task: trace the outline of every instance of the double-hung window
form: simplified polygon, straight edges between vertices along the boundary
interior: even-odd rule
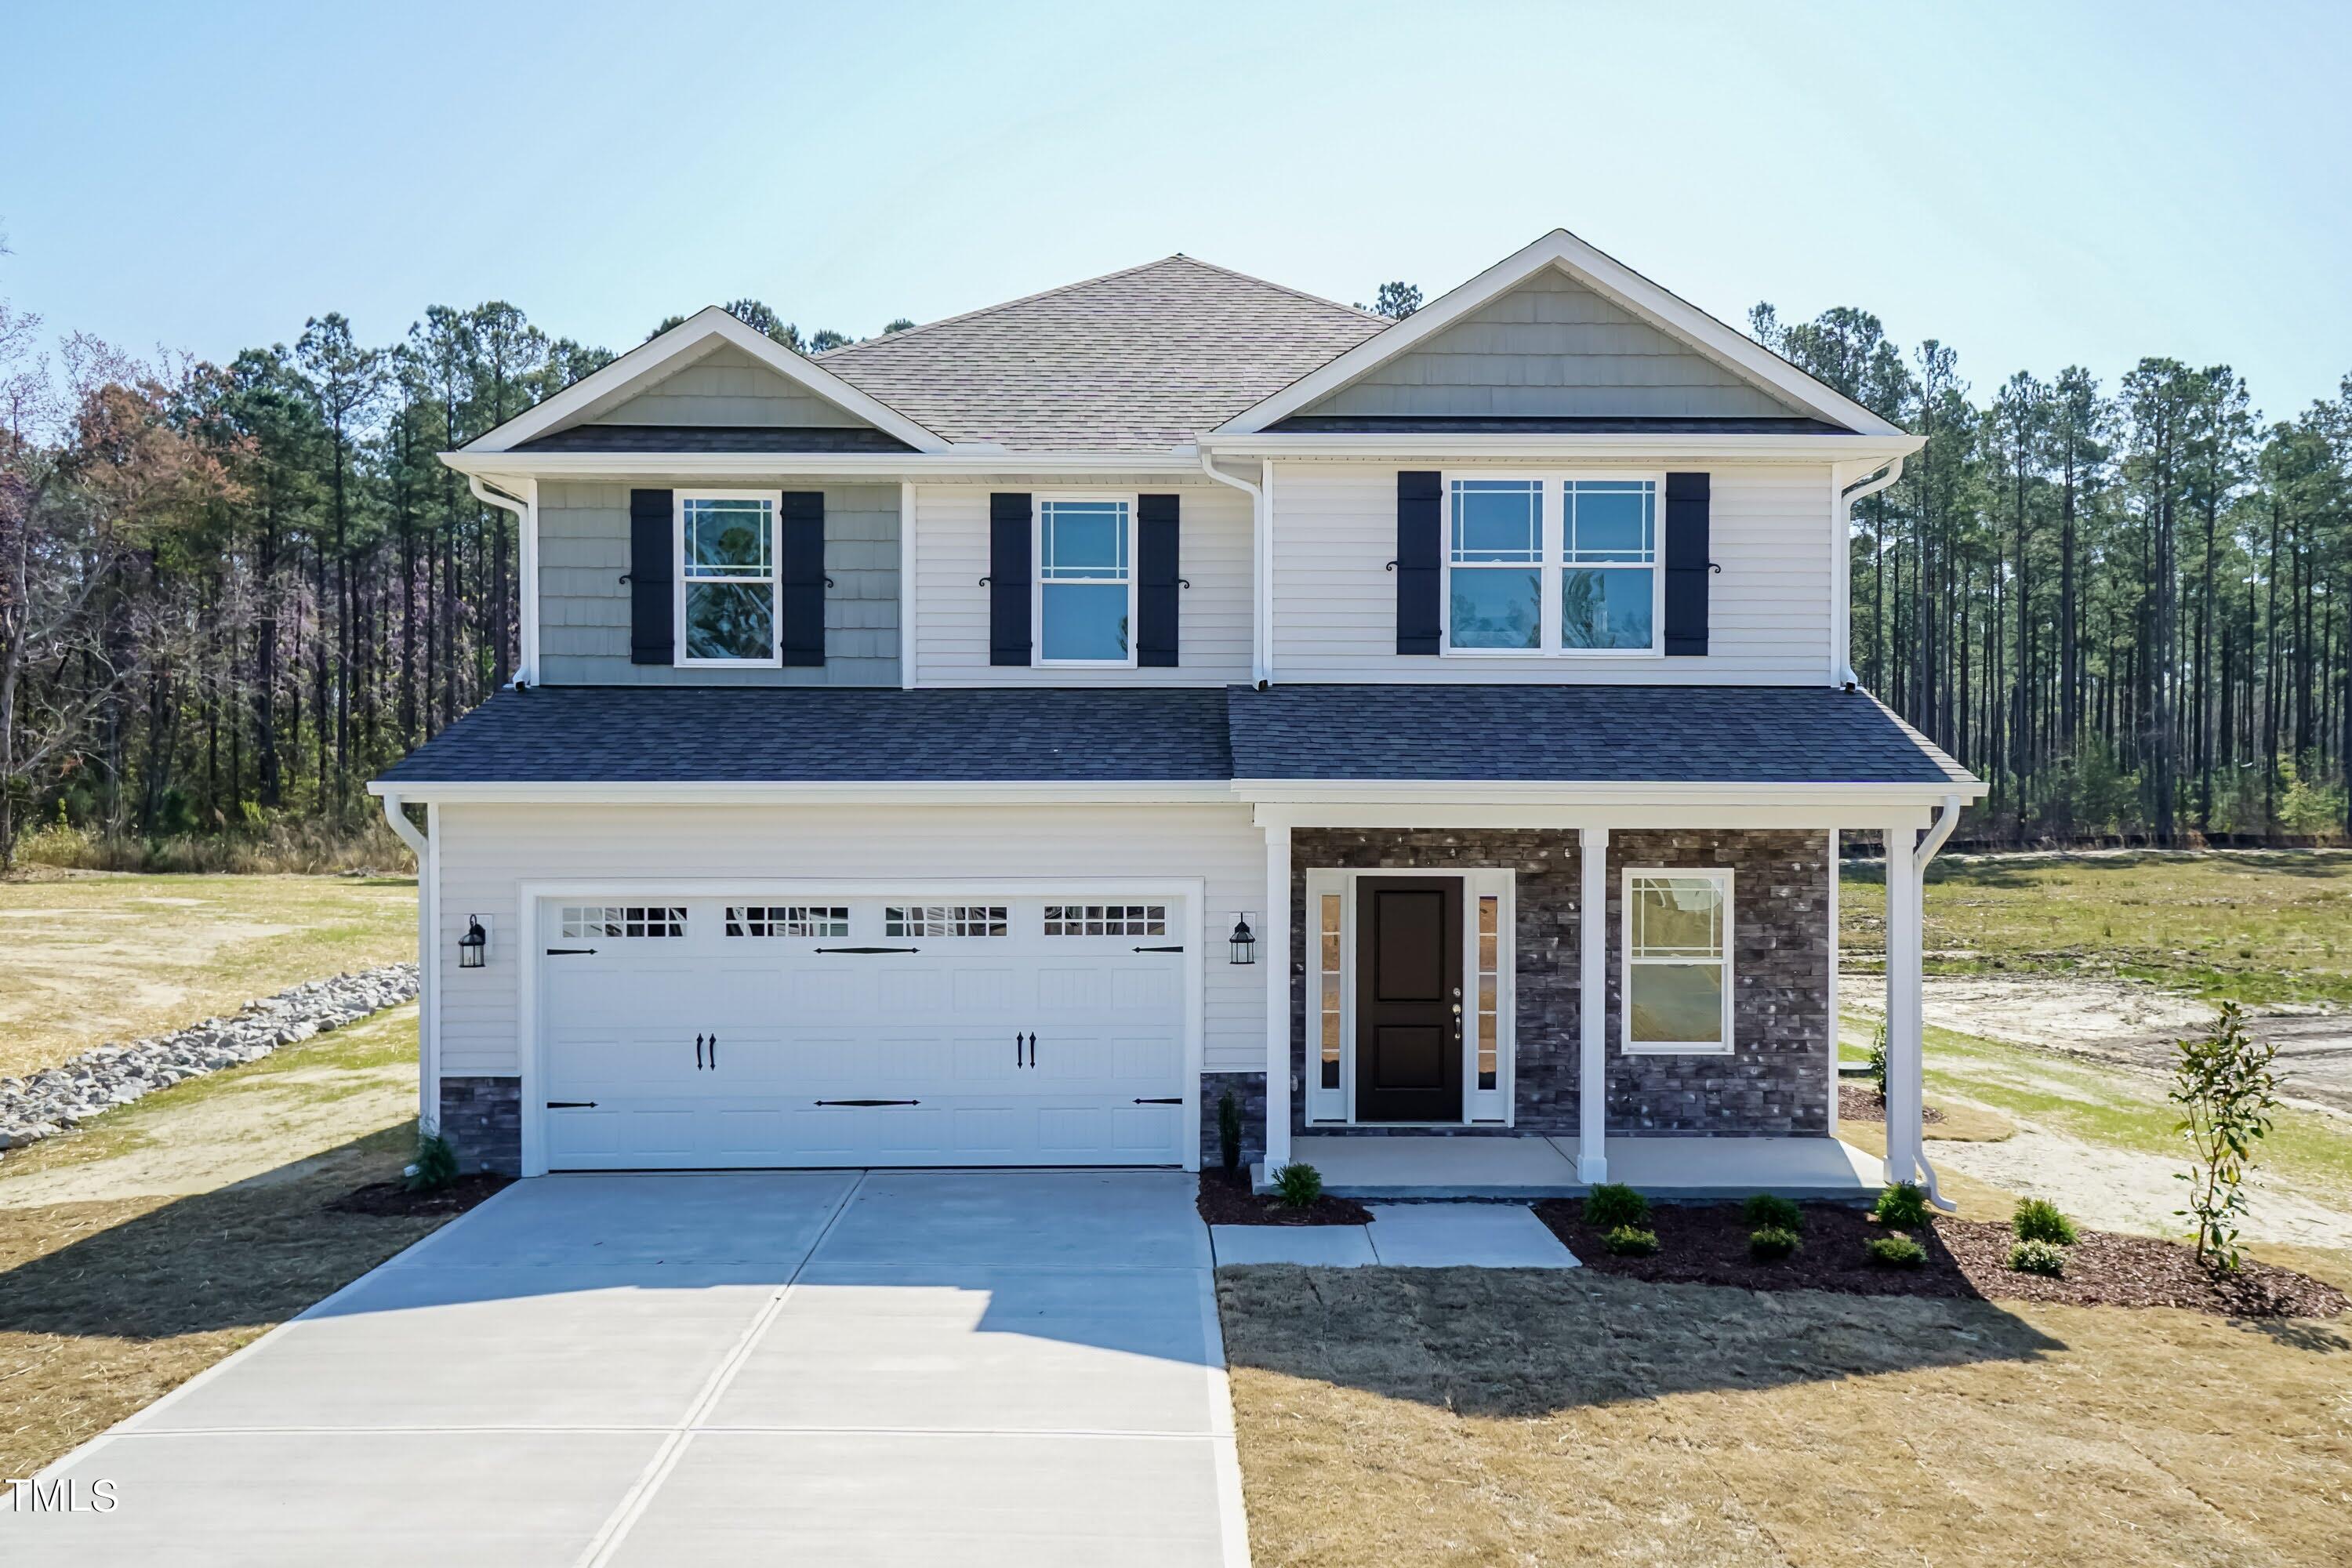
[[[1659,481],[1654,478],[1496,477],[1449,475],[1446,489],[1447,642],[1450,652],[1477,655],[1569,656],[1654,654],[1659,650],[1661,575],[1659,569]]]
[[[678,663],[686,665],[777,665],[780,661],[777,637],[780,612],[777,560],[777,523],[780,498],[777,492],[713,491],[679,493],[677,501]]]
[[[1700,1053],[1728,1054],[1732,1047],[1731,974],[1732,874],[1728,869],[1630,869],[1625,873],[1622,996],[1622,1049],[1631,1054]]]
[[[1044,498],[1037,503],[1036,601],[1039,664],[1132,666],[1135,662],[1133,626],[1135,612],[1131,498]]]

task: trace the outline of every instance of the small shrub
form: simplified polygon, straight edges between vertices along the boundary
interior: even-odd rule
[[[453,1147],[445,1137],[431,1132],[420,1132],[414,1159],[404,1173],[405,1189],[411,1192],[421,1193],[436,1191],[455,1183],[460,1173],[457,1157]]]
[[[1788,1258],[1801,1247],[1801,1240],[1794,1229],[1769,1225],[1757,1229],[1751,1234],[1749,1248],[1751,1258],[1759,1261],[1769,1262]]]
[[[1752,1227],[1759,1229],[1775,1229],[1794,1233],[1802,1230],[1802,1213],[1795,1202],[1776,1194],[1760,1193],[1748,1197],[1743,1205],[1743,1219]]]
[[[1918,1184],[1906,1181],[1890,1185],[1883,1191],[1874,1209],[1874,1217],[1886,1226],[1900,1230],[1911,1229],[1926,1224],[1928,1217],[1928,1205],[1924,1190]]]
[[[2046,1239],[2025,1239],[2015,1243],[2009,1255],[2008,1265],[2011,1270],[2055,1278],[2063,1275],[2066,1254],[2063,1247]]]
[[[1605,1232],[1622,1227],[1640,1227],[1650,1219],[1650,1206],[1646,1198],[1630,1186],[1622,1184],[1605,1183],[1594,1185],[1584,1199],[1583,1215],[1588,1224]]]
[[[1323,1182],[1318,1171],[1310,1164],[1295,1162],[1284,1166],[1274,1174],[1272,1184],[1276,1199],[1285,1205],[1295,1208],[1310,1207],[1323,1194]]]
[[[1868,1259],[1875,1266],[1886,1268],[1915,1268],[1923,1265],[1927,1258],[1926,1250],[1917,1241],[1907,1236],[1898,1234],[1874,1238],[1865,1244]]]
[[[2012,1231],[2022,1242],[2052,1244],[2060,1247],[2074,1246],[2079,1238],[2076,1226],[2052,1203],[2042,1199],[2030,1198],[2020,1201],[2012,1219]]]
[[[1242,1122],[1236,1098],[1230,1089],[1222,1094],[1218,1108],[1218,1131],[1222,1168],[1230,1176],[1239,1169],[1242,1140]]]
[[[1659,1249],[1658,1238],[1654,1231],[1627,1224],[1621,1224],[1610,1229],[1605,1236],[1605,1245],[1612,1255],[1626,1257],[1646,1257],[1655,1255]]]
[[[1886,1097],[1888,1058],[1886,1026],[1883,1019],[1875,1027],[1867,1057],[1868,1078],[1882,1102]]]

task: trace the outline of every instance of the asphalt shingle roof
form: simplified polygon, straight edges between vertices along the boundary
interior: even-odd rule
[[[1424,684],[1421,685],[1278,685],[1265,691],[1229,688],[1228,709],[1234,776],[1243,779],[1415,780],[1803,784],[1972,784],[1972,776],[1870,696],[1830,688]]]
[[[1109,782],[1260,779],[1973,784],[1966,771],[1866,694],[1819,688],[1418,684],[1151,689],[837,689],[802,687],[545,687],[499,693],[381,775],[384,783]]]
[[[1223,422],[1386,328],[1387,321],[1180,255],[1076,284],[833,350],[817,357],[825,369],[924,426],[955,441],[994,441],[1014,450],[1162,451]]]
[[[576,426],[520,443],[515,450],[530,452],[663,453],[899,453],[914,450],[908,444],[879,429],[854,426],[677,426],[674,425],[591,424]]]
[[[1223,780],[1232,776],[1222,689],[930,689],[648,686],[645,687],[541,687],[499,693],[381,775],[384,782],[1062,782]]]

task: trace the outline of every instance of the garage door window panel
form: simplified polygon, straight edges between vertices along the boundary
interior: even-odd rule
[[[1010,934],[1009,908],[1003,905],[887,905],[885,919],[886,935],[899,938],[1004,938]]]
[[[561,937],[571,940],[599,938],[620,940],[637,939],[683,939],[687,933],[687,910],[677,906],[561,906],[559,919]]]
[[[850,934],[850,910],[846,906],[766,905],[729,905],[726,916],[726,935],[731,938],[781,938],[802,939],[845,938]]]
[[[1077,904],[1046,904],[1044,915],[1044,933],[1047,938],[1165,936],[1167,932],[1167,913],[1165,905]]]

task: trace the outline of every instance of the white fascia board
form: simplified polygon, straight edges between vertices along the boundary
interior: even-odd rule
[[[463,450],[468,453],[503,452],[563,425],[591,417],[599,408],[658,378],[667,367],[689,363],[708,353],[718,340],[730,343],[792,382],[922,452],[945,451],[951,443],[849,384],[829,370],[769,339],[718,306],[711,305],[471,442]]]
[[[1494,806],[1546,810],[1702,809],[1720,814],[1752,809],[1814,809],[1929,808],[1954,795],[1972,801],[1988,793],[1985,783],[1903,784],[1579,783],[1556,781],[1392,781],[1276,779],[1237,779],[1232,786],[1236,796],[1265,806]]]
[[[1926,437],[1911,436],[1659,433],[1655,434],[1496,434],[1390,432],[1386,433],[1288,433],[1212,434],[1200,437],[1200,447],[1217,456],[1407,460],[1478,458],[1574,460],[1622,459],[1664,462],[1714,460],[1824,462],[1876,467],[1921,449]]]
[[[1357,380],[1379,364],[1404,353],[1546,268],[1554,267],[1727,368],[1760,384],[1818,417],[1864,435],[1898,436],[1899,429],[1749,338],[1562,229],[1555,230],[1219,426],[1219,433],[1256,433]]]
[[[1223,781],[996,782],[980,783],[919,781],[722,782],[443,782],[404,780],[368,784],[369,794],[395,795],[404,800],[446,804],[569,804],[680,805],[843,805],[1160,804],[1235,803],[1231,786]]]
[[[950,447],[940,453],[709,453],[672,454],[563,452],[478,452],[471,448],[441,455],[441,460],[457,471],[495,481],[527,479],[675,478],[742,479],[787,475],[819,475],[865,479],[924,480],[1013,475],[1079,476],[1118,474],[1201,479],[1197,449],[1187,447],[1156,454],[1008,454],[998,449]]]

